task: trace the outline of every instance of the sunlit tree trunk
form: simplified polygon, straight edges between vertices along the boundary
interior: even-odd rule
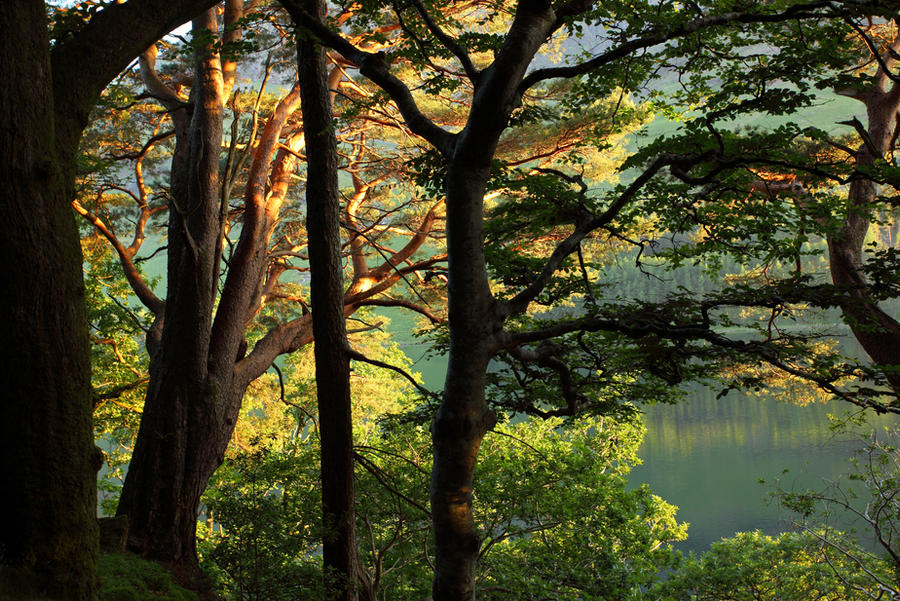
[[[221,463],[239,409],[241,394],[231,394],[230,382],[213,369],[212,354],[231,352],[230,368],[237,353],[226,345],[211,347],[212,317],[217,294],[220,227],[219,184],[219,158],[222,141],[223,87],[220,59],[206,47],[196,49],[196,77],[191,99],[192,112],[185,140],[179,140],[173,160],[173,182],[169,213],[168,260],[169,278],[160,341],[151,354],[150,381],[139,433],[117,513],[129,516],[129,547],[147,556],[192,568],[196,566],[195,531],[200,498],[210,476]],[[210,10],[194,20],[194,30],[217,30],[215,10]]]
[[[480,545],[473,515],[474,470],[481,441],[497,420],[485,399],[486,373],[490,359],[497,350],[505,316],[490,290],[484,252],[484,196],[496,148],[509,116],[518,99],[517,87],[535,53],[552,28],[554,16],[548,3],[520,4],[509,36],[516,42],[505,45],[492,66],[482,73],[476,89],[466,127],[459,133],[449,155],[446,179],[449,325],[450,338],[447,374],[443,399],[432,426],[434,453],[430,495],[435,544],[434,601],[469,601],[475,598],[475,576]]]

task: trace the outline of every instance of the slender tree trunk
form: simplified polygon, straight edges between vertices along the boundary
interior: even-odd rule
[[[450,342],[447,373],[443,400],[432,425],[433,450],[434,454],[430,494],[435,543],[434,601],[467,601],[475,598],[475,577],[480,546],[473,515],[474,470],[481,441],[496,419],[485,400],[486,370],[494,350],[493,341],[501,325],[487,279],[483,249],[483,196],[490,169],[491,152],[481,154],[481,165],[468,162],[479,154],[466,152],[467,145],[473,144],[489,150],[496,139],[464,134],[458,143],[455,159],[451,161],[446,180],[449,271],[448,293],[449,305]]]
[[[338,589],[332,598],[349,601],[357,598],[356,581],[358,564],[355,531],[352,431],[348,358],[343,293],[340,224],[341,212],[337,176],[337,150],[324,48],[302,30],[298,30],[297,40],[301,106],[307,139],[307,223],[311,278],[311,295],[321,451],[323,521],[326,531],[323,543],[323,558],[326,586],[334,576]],[[304,0],[304,7],[310,13],[324,20],[325,8],[323,0]]]
[[[0,598],[31,597],[73,600],[92,600],[97,549],[96,502],[96,473],[99,457],[92,438],[89,350],[81,269],[82,257],[59,156],[67,153],[56,145],[54,106],[44,3],[33,0],[13,0],[0,11],[0,69],[4,73],[0,85],[0,223],[4,224],[0,244],[0,346],[3,399],[0,403],[0,480],[4,488],[4,508],[0,521]]]

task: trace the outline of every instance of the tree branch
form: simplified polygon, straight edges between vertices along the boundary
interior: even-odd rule
[[[348,347],[347,354],[350,359],[359,361],[396,372],[406,379],[424,396],[440,401],[440,396],[429,390],[417,382],[413,376],[401,368],[378,360],[368,358],[361,353]]]
[[[822,16],[828,12],[817,11],[833,8],[834,3],[829,1],[819,1],[794,5],[782,12],[769,14],[749,12],[731,12],[699,18],[668,31],[651,31],[645,36],[625,42],[585,62],[575,65],[563,67],[550,67],[538,69],[527,75],[520,84],[518,90],[520,95],[538,83],[550,79],[575,77],[587,74],[599,68],[630,55],[639,50],[650,48],[678,38],[682,38],[702,30],[730,24],[772,23],[807,17]]]
[[[402,307],[419,313],[429,319],[433,325],[439,324],[445,321],[436,315],[427,308],[417,304],[402,299],[384,298],[371,298],[355,303],[359,306]]]
[[[72,200],[73,209],[94,226],[96,230],[108,240],[118,255],[124,274],[136,296],[150,311],[157,315],[163,311],[165,302],[157,297],[141,275],[133,261],[133,256],[121,243],[115,235],[100,218],[84,208],[78,200]]]
[[[606,225],[613,220],[626,205],[631,201],[644,185],[664,167],[675,162],[676,157],[666,155],[657,158],[635,179],[603,213],[585,220],[564,240],[557,245],[541,272],[526,288],[502,305],[502,314],[506,316],[523,313],[531,302],[538,296],[567,257],[578,249],[582,240],[593,231]],[[677,157],[677,160],[684,160],[684,157]],[[696,161],[701,160],[697,156]]]
[[[426,515],[430,517],[431,513],[426,507],[398,490],[385,480],[384,472],[368,459],[364,457],[354,450],[354,458],[358,464],[375,477],[378,482],[388,490],[414,507],[420,510]]]
[[[405,83],[390,72],[387,56],[383,52],[372,53],[361,50],[308,14],[297,0],[279,0],[291,16],[296,25],[315,37],[324,45],[340,53],[344,58],[358,67],[361,73],[385,91],[396,104],[411,131],[427,141],[445,156],[451,155],[455,136],[437,125],[422,113]]]
[[[421,0],[409,0],[416,9],[428,29],[460,62],[467,76],[473,84],[477,82],[480,72],[476,69],[467,52],[455,39],[440,28],[431,17]]]

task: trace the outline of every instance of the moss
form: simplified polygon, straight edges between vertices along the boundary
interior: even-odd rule
[[[102,553],[99,558],[97,574],[98,582],[98,601],[199,601],[196,594],[176,584],[171,574],[162,566],[129,553]]]

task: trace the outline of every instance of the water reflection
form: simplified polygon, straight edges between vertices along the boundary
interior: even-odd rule
[[[833,479],[847,470],[847,456],[859,445],[859,438],[849,433],[834,433],[830,428],[829,414],[843,414],[848,407],[838,402],[813,404],[801,407],[762,396],[732,394],[717,400],[712,390],[698,389],[685,403],[646,407],[644,418],[647,431],[640,453],[644,463],[633,470],[630,479],[633,484],[647,483],[656,494],[679,507],[679,519],[690,522],[689,539],[677,546],[683,550],[703,551],[713,542],[738,531],[758,529],[768,533],[776,533],[790,528],[790,513],[765,503],[774,481],[780,477],[784,488],[818,487],[824,479]],[[895,418],[871,418],[867,429],[897,423]]]

